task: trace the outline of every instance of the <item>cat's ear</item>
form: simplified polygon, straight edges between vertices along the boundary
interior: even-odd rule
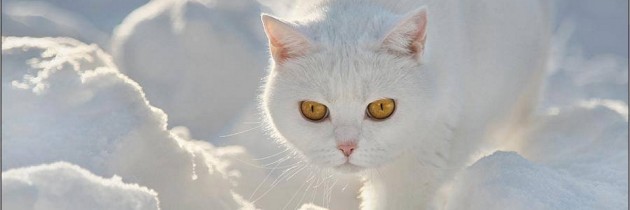
[[[396,55],[409,56],[419,60],[423,53],[426,39],[427,25],[428,20],[426,7],[422,7],[405,15],[386,35],[382,41],[382,48],[387,51]]]
[[[276,64],[280,64],[288,59],[304,55],[305,53],[309,51],[311,47],[311,43],[307,37],[305,36],[293,26],[267,14],[262,14],[261,17],[265,32],[268,38],[270,51]]]

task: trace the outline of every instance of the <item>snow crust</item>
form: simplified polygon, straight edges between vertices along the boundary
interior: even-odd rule
[[[214,137],[248,105],[255,103],[261,78],[264,76],[267,63],[266,43],[260,21],[260,10],[258,4],[252,0],[222,1],[196,0],[185,0],[181,1],[152,1],[129,14],[113,34],[112,43],[112,54],[121,71],[141,85],[148,99],[169,114],[169,125],[187,127],[195,138],[207,139]]]
[[[60,161],[70,162],[88,170],[99,176],[108,177],[115,175],[120,176],[124,182],[137,183],[155,190],[158,194],[161,209],[236,209],[250,205],[237,198],[232,181],[234,173],[226,170],[227,161],[216,156],[216,152],[226,155],[240,152],[232,148],[216,149],[208,143],[183,139],[166,129],[166,115],[160,110],[149,105],[138,85],[117,71],[109,56],[94,45],[86,45],[68,38],[3,37],[3,71],[2,94],[3,99],[2,148],[3,171],[10,169]]]
[[[82,210],[86,209],[101,210],[115,209],[124,210],[160,209],[158,197],[155,191],[136,184],[127,184],[122,182],[120,177],[115,176],[108,179],[97,176],[82,168],[66,162],[54,163],[9,170],[2,173],[2,209],[37,209]]]

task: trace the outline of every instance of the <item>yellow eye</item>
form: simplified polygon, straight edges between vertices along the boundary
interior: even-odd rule
[[[303,116],[308,119],[314,121],[318,121],[322,120],[326,118],[328,114],[328,110],[326,106],[320,103],[312,101],[302,101],[300,105],[300,109]]]
[[[368,105],[366,110],[368,117],[369,117],[376,120],[383,120],[391,116],[395,110],[395,101],[392,99],[381,99],[373,102]]]

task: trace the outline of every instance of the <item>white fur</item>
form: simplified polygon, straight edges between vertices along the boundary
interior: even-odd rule
[[[439,1],[419,1],[406,6],[398,4],[351,0],[347,1],[323,1],[309,9],[309,13],[285,22],[266,16],[262,17],[269,40],[288,40],[296,45],[285,45],[287,52],[295,52],[282,61],[273,60],[261,99],[261,106],[272,135],[280,142],[294,149],[311,163],[324,168],[334,168],[344,172],[359,172],[365,175],[366,183],[361,193],[363,209],[429,209],[438,188],[464,165],[483,143],[498,139],[504,141],[514,138],[509,131],[525,121],[536,101],[546,63],[548,43],[547,16],[539,2],[523,0]],[[365,110],[369,103],[382,98],[396,99],[396,112],[386,121],[373,121],[366,117]],[[305,100],[318,101],[329,108],[329,118],[321,122],[312,122],[304,119],[299,110],[299,102]],[[421,28],[424,9],[414,9],[424,5],[428,10],[428,25],[426,29],[426,43],[410,39],[404,34]],[[337,143],[349,139],[358,139],[357,147],[348,160],[353,166],[343,165],[347,159],[336,147]],[[416,54],[407,50],[406,45],[409,41],[422,44],[424,50]],[[395,14],[402,7],[410,8],[411,12]]]

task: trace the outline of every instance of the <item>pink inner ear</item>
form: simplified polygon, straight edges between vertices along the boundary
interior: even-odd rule
[[[420,9],[413,12],[404,19],[396,26],[388,34],[383,42],[383,47],[389,51],[398,54],[412,56],[418,58],[421,56],[424,51],[426,36],[427,16],[426,9]]]
[[[277,63],[282,63],[288,59],[289,57],[287,50],[282,43],[278,42],[275,38],[269,38],[270,45],[270,49],[272,56]]]
[[[277,64],[280,64],[291,58],[303,55],[310,49],[310,41],[293,26],[268,15],[263,15],[262,19],[269,42],[270,51],[274,60]]]
[[[419,30],[415,31],[415,32],[412,36],[413,41],[410,47],[412,54],[420,55],[423,54],[426,37],[426,20],[418,24]]]

